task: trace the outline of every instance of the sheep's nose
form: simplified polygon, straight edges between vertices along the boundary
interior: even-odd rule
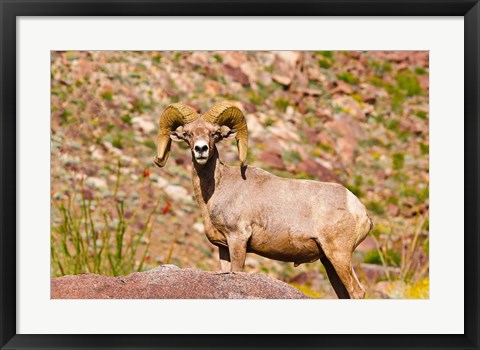
[[[208,145],[204,145],[201,147],[198,145],[195,146],[195,151],[200,152],[198,153],[202,153],[208,150]]]

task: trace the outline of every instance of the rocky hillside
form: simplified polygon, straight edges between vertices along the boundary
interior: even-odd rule
[[[179,101],[189,104],[202,113],[216,101],[235,100],[245,109],[250,134],[248,162],[280,176],[338,182],[348,187],[367,207],[375,225],[371,235],[355,252],[355,264],[369,297],[428,297],[429,211],[429,103],[429,52],[333,52],[329,51],[311,52],[108,52],[51,52],[51,84],[52,276],[85,273],[125,275],[163,264],[213,271],[218,269],[217,249],[207,241],[198,207],[194,197],[190,178],[191,164],[190,153],[183,144],[173,144],[170,158],[165,168],[160,169],[153,166],[158,118],[168,104]],[[334,297],[320,262],[298,266],[269,260],[249,254],[245,270],[267,275],[288,282],[313,297]],[[233,142],[219,145],[221,159],[228,164],[239,164],[235,146]]]

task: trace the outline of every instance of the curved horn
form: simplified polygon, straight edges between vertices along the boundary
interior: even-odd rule
[[[179,127],[192,122],[198,118],[199,116],[193,108],[180,103],[175,103],[168,106],[163,112],[160,117],[157,141],[157,155],[154,159],[154,163],[159,167],[163,167],[168,159],[171,143],[170,135],[171,131]]]
[[[236,129],[237,133],[236,137],[239,156],[242,166],[246,164],[247,151],[248,147],[248,132],[247,123],[242,111],[237,107],[231,103],[226,102],[222,102],[216,104],[207,111],[203,116],[204,120],[211,123],[216,123],[220,125],[225,125],[232,129]]]

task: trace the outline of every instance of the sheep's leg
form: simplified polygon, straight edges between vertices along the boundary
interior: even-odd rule
[[[245,262],[248,238],[240,236],[241,237],[228,237],[228,247],[230,256],[231,264],[231,272],[239,272],[243,271],[244,266]]]
[[[350,299],[350,296],[347,290],[338,275],[329,259],[326,257],[321,257],[321,261],[325,268],[330,282],[336,294],[339,299]]]
[[[365,290],[360,283],[353,269],[351,258],[351,253],[346,253],[342,254],[335,252],[328,257],[340,279],[343,284],[347,290],[350,297],[354,299],[360,299],[364,298],[365,294]]]
[[[220,246],[219,247],[219,254],[221,270],[224,272],[230,272],[231,270],[230,254],[229,253],[228,247]]]

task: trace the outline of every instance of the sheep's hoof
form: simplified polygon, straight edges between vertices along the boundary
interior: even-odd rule
[[[219,275],[232,274],[236,273],[232,271],[233,272],[227,271],[220,271],[222,272],[218,272],[214,274]]]

